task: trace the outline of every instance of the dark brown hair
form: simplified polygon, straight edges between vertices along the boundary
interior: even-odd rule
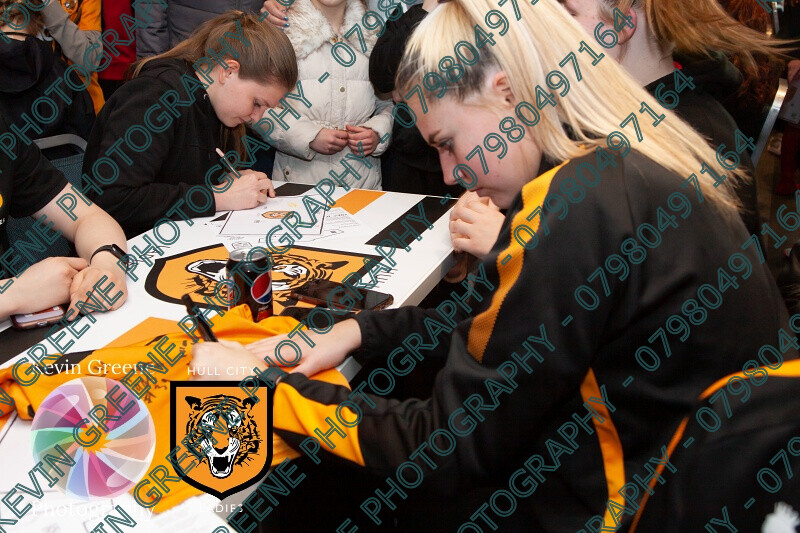
[[[19,0],[0,0],[0,23],[1,25],[7,11],[15,5],[20,5],[22,9],[17,8],[10,11],[10,22],[18,26],[24,22],[23,10],[28,12],[30,16],[29,21],[25,28],[19,29],[12,27],[12,31],[23,32],[34,36],[39,34],[44,27],[44,22],[41,11],[42,0],[28,0],[24,3]],[[37,10],[30,9],[27,5],[36,6]]]

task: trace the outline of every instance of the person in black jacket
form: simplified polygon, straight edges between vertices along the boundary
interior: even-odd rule
[[[395,120],[392,135],[393,142],[382,158],[385,166],[383,189],[392,191],[418,194],[458,196],[463,191],[457,186],[447,186],[442,179],[442,171],[437,154],[424,140],[415,126],[408,128],[402,126],[399,121],[412,122],[402,109],[398,112],[400,120]],[[394,81],[406,43],[414,29],[438,5],[436,0],[427,0],[420,4],[413,5],[396,20],[386,20],[386,31],[380,36],[370,57],[370,79],[377,93],[391,94],[395,91]],[[395,95],[396,102],[402,100],[401,96]]]
[[[9,146],[7,138],[0,153],[0,321],[6,320],[10,315],[31,313],[69,302],[66,318],[71,321],[77,318],[78,302],[87,301],[87,292],[95,292],[95,286],[108,289],[109,309],[118,309],[127,299],[126,276],[111,245],[115,245],[124,254],[126,243],[122,229],[109,215],[96,205],[89,205],[77,199],[77,194],[61,172],[54,168],[33,144],[26,146],[18,139]],[[49,257],[36,263],[31,263],[27,250],[18,247],[18,242],[9,242],[6,226],[9,215],[18,218],[32,216],[38,220],[26,237],[26,241],[45,245],[61,234],[74,243],[79,257]],[[10,134],[10,120],[0,111],[0,137]]]
[[[400,517],[391,513],[404,494],[460,494],[476,483],[502,487],[481,504],[461,509],[463,526],[437,524],[437,514],[421,516],[428,530],[501,531],[511,513],[526,513],[531,532],[626,531],[648,486],[648,473],[665,457],[672,436],[703,390],[752,360],[764,344],[778,345],[780,328],[788,328],[789,318],[756,243],[747,233],[736,208],[735,184],[747,176],[742,169],[724,170],[707,141],[671,111],[663,108],[614,61],[593,62],[590,52],[576,50],[586,33],[554,0],[500,5],[490,0],[456,0],[440,6],[419,25],[409,41],[397,76],[397,89],[405,95],[462,41],[473,43],[487,12],[495,8],[512,21],[518,8],[522,16],[482,51],[441,99],[424,90],[428,111],[423,113],[417,94],[406,101],[417,116],[420,132],[438,150],[447,183],[458,165],[469,165],[473,148],[489,132],[503,131],[508,150],[486,154],[486,174],[476,170],[470,189],[509,210],[495,245],[457,293],[436,309],[405,308],[362,313],[323,332],[308,330],[296,370],[285,376],[273,368],[266,376],[280,376],[274,395],[275,430],[289,445],[320,460],[337,459],[381,476],[370,501],[341,510],[339,531],[362,530]],[[205,343],[194,345],[192,365],[196,370],[241,365],[270,368],[289,336],[278,336],[243,347]],[[408,373],[424,358],[447,359],[428,398],[399,401],[383,398],[395,375]],[[351,352],[359,359],[385,361],[358,390],[311,381],[305,376],[339,364]],[[658,125],[641,119],[642,140],[623,147],[610,136],[629,113],[639,113],[642,102],[666,115]],[[556,68],[569,83],[569,91],[555,91],[548,112],[536,112],[536,95]],[[699,170],[705,165],[728,179],[719,181]],[[784,342],[784,359],[797,358],[797,350]],[[545,158],[557,166],[539,175]],[[708,480],[709,492],[727,479]],[[575,63],[558,63],[573,52]],[[742,491],[758,490],[754,479]]]
[[[23,30],[13,30],[25,24],[19,9],[9,11],[9,7],[16,4],[12,2],[0,2],[0,20],[5,16],[14,24],[14,28],[0,22],[0,29],[9,39],[0,39],[0,107],[13,124],[20,126],[24,115],[33,116],[32,104],[41,97],[47,97],[56,111],[39,102],[35,112],[50,120],[35,120],[40,131],[28,130],[27,135],[31,140],[61,134],[74,134],[86,140],[95,117],[92,100],[87,90],[77,91],[65,83],[57,81],[65,75],[67,65],[53,47],[52,41],[43,39],[44,23],[41,10],[29,12],[30,19]],[[71,85],[81,86],[85,83],[73,71],[70,76]],[[53,94],[52,89],[47,96],[46,91],[55,83],[64,96]]]
[[[210,216],[216,211],[252,208],[265,201],[268,193],[275,196],[271,182],[264,173],[243,170],[238,177],[222,173],[216,149],[228,150],[237,148],[244,159],[242,141],[245,123],[259,121],[266,107],[274,107],[297,80],[297,64],[291,44],[281,31],[259,22],[255,16],[231,11],[204,23],[193,36],[165,54],[144,60],[134,65],[133,78],[114,93],[98,116],[89,138],[82,172],[102,186],[102,193],[93,190],[90,197],[116,218],[130,237],[148,230],[162,217],[182,218],[177,208],[190,216]],[[222,56],[213,61],[206,56],[213,53]],[[215,176],[222,176],[224,181],[220,186]]]
[[[722,103],[738,92],[743,76],[723,52],[714,49],[714,45],[731,54],[740,54],[745,65],[753,58],[748,46],[757,51],[776,52],[765,37],[739,23],[726,14],[715,0],[683,0],[668,2],[657,0],[640,0],[626,3],[630,7],[625,14],[630,19],[625,23],[611,10],[624,2],[599,0],[559,0],[560,4],[579,22],[590,35],[601,35],[605,54],[620,62],[627,72],[663,103],[718,148],[725,153],[744,144],[747,136],[737,133],[737,124]],[[501,223],[496,211],[462,198],[451,213],[451,220],[457,221],[462,233],[451,231],[451,237],[462,249],[479,258],[489,252]],[[755,180],[751,178],[737,185],[737,194],[743,207],[740,213],[748,232],[759,235],[762,222],[759,212]],[[754,170],[748,151],[737,152],[740,167],[753,176]],[[626,127],[620,126],[620,131],[633,143],[638,141],[629,121]],[[740,32],[741,43],[731,38],[736,31]],[[593,36],[586,41],[596,44],[599,51],[600,45]],[[689,77],[694,88],[686,84]],[[640,123],[648,119],[641,116]]]

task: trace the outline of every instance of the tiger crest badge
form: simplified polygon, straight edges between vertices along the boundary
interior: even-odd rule
[[[229,254],[224,245],[215,244],[155,259],[145,282],[145,289],[152,297],[168,303],[181,304],[180,296],[186,293],[201,307],[208,307],[209,303],[227,296],[225,291],[217,291],[216,287],[226,276],[225,269]],[[272,255],[272,283],[274,314],[280,314],[284,307],[295,305],[296,301],[290,297],[291,290],[301,286],[311,279],[327,279],[341,283],[348,274],[355,272],[363,276],[370,270],[368,262],[379,262],[381,257],[377,255],[318,249],[300,246],[293,246],[284,252]]]
[[[202,491],[222,499],[257,483],[267,475],[272,461],[272,403],[273,389],[266,387],[259,388],[254,398],[242,389],[237,381],[170,382],[171,408],[170,449],[180,448],[176,456],[183,459],[172,464],[178,474],[188,484]]]

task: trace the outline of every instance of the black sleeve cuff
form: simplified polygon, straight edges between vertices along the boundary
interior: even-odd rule
[[[354,317],[357,322],[361,332],[361,347],[349,354],[360,364],[363,365],[368,361],[373,359],[384,351],[377,334],[374,321],[376,312],[372,311],[362,311]]]

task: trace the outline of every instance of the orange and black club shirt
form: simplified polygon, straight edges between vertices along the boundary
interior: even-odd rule
[[[447,359],[428,398],[398,401],[371,394],[366,398],[341,387],[313,382],[296,373],[285,378],[276,389],[275,408],[283,414],[275,429],[292,447],[329,428],[338,404],[353,400],[364,414],[356,427],[339,426],[348,436],[330,435],[336,449],[322,449],[388,477],[439,429],[449,430],[448,419],[457,412],[457,427],[466,432],[468,414],[477,422],[468,436],[455,436],[456,446],[446,457],[425,451],[434,468],[419,456],[413,461],[423,469],[427,490],[464,490],[471,484],[508,485],[510,475],[536,453],[542,456],[539,473],[546,478],[531,496],[521,500],[543,531],[576,532],[595,516],[603,517],[607,527],[627,530],[635,510],[618,492],[634,476],[647,477],[646,464],[658,457],[703,390],[722,377],[741,370],[766,342],[777,346],[779,327],[788,331],[788,314],[770,274],[753,247],[741,247],[749,237],[740,218],[700,201],[693,186],[681,187],[683,179],[634,151],[602,166],[594,153],[568,161],[526,184],[509,210],[496,244],[479,265],[494,290],[474,284],[483,301],[472,298],[452,332],[446,333],[434,324],[446,322],[438,312],[411,307],[360,314],[357,318],[363,338],[357,359],[386,358],[411,333],[419,334],[427,348],[420,354]],[[574,414],[593,426],[591,433],[581,426],[572,443],[557,431],[567,422],[577,423]],[[526,353],[526,341],[543,360],[528,357],[529,373],[516,361]],[[517,369],[514,388],[505,378],[511,361]],[[604,409],[594,399],[606,397],[610,406]],[[585,402],[603,416],[591,418]],[[548,343],[529,341],[545,332]],[[445,438],[435,440],[441,450],[448,448]],[[798,357],[794,349],[787,350],[785,360]],[[353,421],[356,410],[350,409],[344,420]],[[467,398],[481,394],[482,406]]]

